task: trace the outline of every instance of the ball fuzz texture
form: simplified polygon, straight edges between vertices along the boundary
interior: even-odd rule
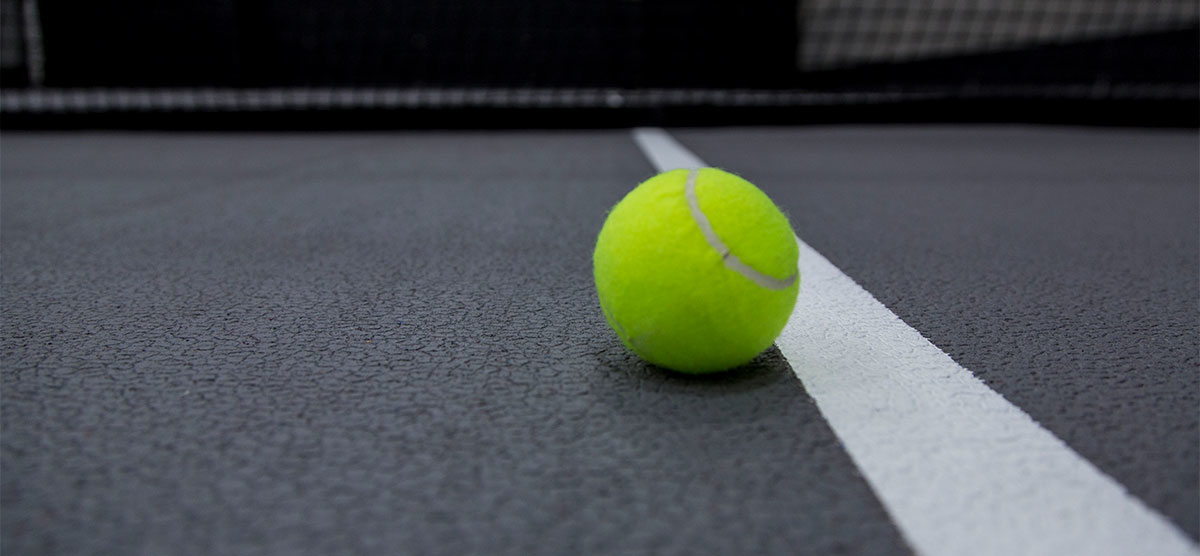
[[[627,347],[652,364],[686,373],[710,373],[743,365],[770,346],[783,329],[794,307],[799,285],[797,242],[788,220],[761,190],[736,175],[714,168],[672,170],[653,177],[639,185],[612,209],[599,235],[593,257],[595,281],[600,304],[607,321]]]

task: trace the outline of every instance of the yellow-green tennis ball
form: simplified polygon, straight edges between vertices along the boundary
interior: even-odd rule
[[[652,364],[687,373],[709,373],[743,365],[770,346],[784,327],[794,307],[799,285],[797,241],[787,219],[761,190],[740,177],[715,168],[693,170],[679,169],[659,174],[640,184],[612,209],[600,233],[593,256],[594,274],[599,300],[606,319],[627,347]]]

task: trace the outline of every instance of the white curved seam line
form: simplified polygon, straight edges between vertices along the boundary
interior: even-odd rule
[[[783,280],[778,279],[760,272],[742,261],[733,253],[729,249],[715,232],[706,216],[700,208],[695,190],[698,170],[694,169],[689,171],[685,189],[685,196],[692,216],[709,245],[720,255],[725,266],[731,270],[737,272],[761,287],[773,290],[783,290],[789,288],[795,281],[797,276],[795,273]]]

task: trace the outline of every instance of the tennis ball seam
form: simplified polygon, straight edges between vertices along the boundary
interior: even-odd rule
[[[695,190],[699,169],[691,169],[688,175],[684,190],[684,194],[692,217],[710,247],[720,255],[725,267],[740,274],[760,287],[772,290],[785,290],[792,286],[797,277],[798,273],[794,273],[782,280],[761,272],[740,260],[726,245],[713,228],[706,214],[701,210]]]

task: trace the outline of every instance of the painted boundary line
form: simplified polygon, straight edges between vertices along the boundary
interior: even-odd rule
[[[795,310],[777,345],[911,547],[919,554],[931,556],[990,555],[1069,555],[1110,556],[1197,555],[1200,551],[1184,533],[991,389],[904,322],[821,255],[797,238],[800,245],[801,289]],[[705,164],[661,129],[634,129],[633,137],[659,171]]]

